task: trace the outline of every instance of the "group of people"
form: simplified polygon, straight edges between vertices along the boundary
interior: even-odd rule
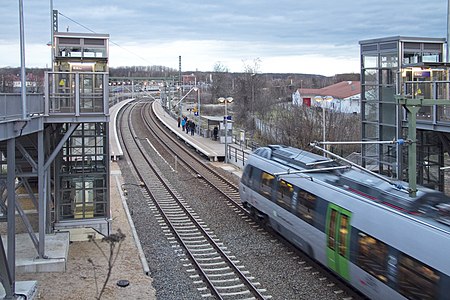
[[[180,117],[180,115],[177,120],[178,124],[178,128],[181,125],[183,132],[184,130],[187,134],[191,133],[192,137],[194,134],[196,125],[194,121],[187,118],[187,116]]]

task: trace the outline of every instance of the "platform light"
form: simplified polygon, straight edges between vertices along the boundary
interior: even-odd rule
[[[225,163],[228,163],[227,145],[227,141],[228,135],[227,136],[228,128],[227,124],[228,116],[227,109],[228,103],[231,103],[234,99],[231,97],[223,98],[225,97],[221,97],[217,100],[221,103],[225,103],[225,114],[224,118],[225,136]]]
[[[326,138],[325,117],[325,107],[327,102],[331,102],[334,98],[331,96],[324,96],[326,97],[319,96],[315,96],[314,99],[317,102],[321,104],[322,110],[322,114],[323,122],[322,120],[323,130],[323,140],[324,144],[326,142]],[[325,156],[326,156],[325,152],[324,155]]]

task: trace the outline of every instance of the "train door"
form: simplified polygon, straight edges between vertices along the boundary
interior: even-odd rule
[[[327,210],[326,229],[327,261],[328,267],[345,279],[350,280],[349,275],[350,231],[351,225],[350,227],[351,212],[348,211],[336,205],[330,203]]]

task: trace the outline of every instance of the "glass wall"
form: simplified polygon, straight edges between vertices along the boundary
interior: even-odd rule
[[[444,39],[429,39],[398,37],[361,41],[361,76],[362,138],[366,141],[390,141],[408,137],[406,128],[407,122],[405,109],[396,104],[395,95],[399,94],[413,98],[422,97],[426,99],[450,99],[448,88],[449,84],[441,82],[447,80],[448,73],[446,68],[429,71],[420,66],[427,64],[433,64],[438,65],[442,60]],[[407,181],[407,152],[405,147],[400,147],[392,144],[384,145],[362,145],[363,165],[373,170],[392,177]],[[427,171],[438,163],[436,148],[439,143],[435,141],[434,146],[419,140],[417,144],[421,162],[418,171],[418,183],[440,185],[436,172]],[[418,124],[422,122],[433,124],[450,120],[449,106],[422,106],[417,115]]]
[[[396,130],[397,122],[397,107],[394,96],[396,89],[398,64],[399,58],[398,52],[399,46],[397,41],[387,41],[385,42],[375,42],[361,45],[362,85],[362,115],[363,131],[362,136],[364,141],[378,141],[383,140],[387,133],[391,134],[389,141],[397,138]],[[388,169],[390,170],[395,169],[396,160],[395,159],[396,151],[390,148],[373,144],[373,145],[362,145],[363,160],[363,164],[373,170],[381,172]]]
[[[58,209],[58,214],[59,220],[78,219],[101,217],[107,216],[107,187],[108,183],[107,166],[109,162],[108,158],[107,147],[106,123],[81,123],[63,147],[59,165],[60,201]]]

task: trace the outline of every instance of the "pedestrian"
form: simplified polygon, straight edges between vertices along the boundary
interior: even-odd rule
[[[186,120],[183,118],[181,121],[182,130],[184,131],[186,126]]]
[[[179,115],[177,119],[178,128],[180,128],[181,118]]]
[[[194,136],[195,129],[196,125],[195,125],[194,121],[191,121],[190,128],[191,132],[191,136]]]
[[[186,125],[186,133],[189,134],[191,123],[192,121],[191,120],[187,120],[185,127]]]
[[[216,125],[213,130],[213,136],[215,141],[217,141],[218,132],[218,128]]]

